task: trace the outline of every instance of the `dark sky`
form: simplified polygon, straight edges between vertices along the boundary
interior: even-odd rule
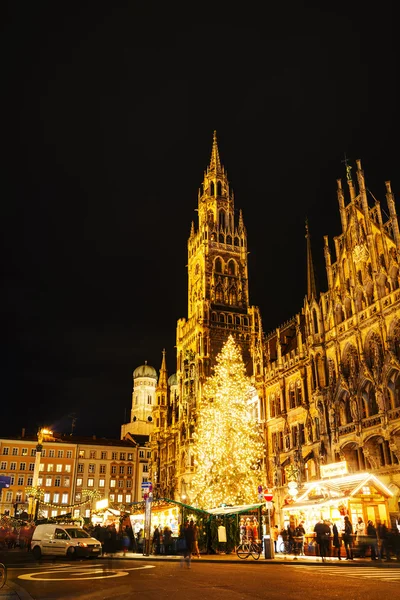
[[[268,9],[265,14],[241,12],[200,19],[166,10],[164,14],[139,14],[136,3],[35,3],[10,3],[3,16],[3,146],[6,152],[1,220],[3,252],[2,303],[3,345],[0,435],[17,435],[23,427],[33,434],[40,425],[52,425],[57,431],[71,432],[71,413],[76,413],[76,434],[117,437],[131,405],[132,371],[146,360],[159,370],[162,348],[166,348],[169,374],[174,373],[176,320],[187,315],[187,242],[191,221],[197,219],[197,192],[210,158],[213,130],[217,130],[220,154],[248,230],[250,301],[261,308],[266,333],[299,311],[306,291],[305,218],[309,220],[314,257],[321,289],[326,290],[322,236],[340,234],[335,179],[345,177],[343,158],[361,159],[369,189],[384,205],[385,181],[390,178],[395,196],[400,199],[398,98],[397,23],[392,3],[357,4],[357,8],[313,9],[298,2]]]

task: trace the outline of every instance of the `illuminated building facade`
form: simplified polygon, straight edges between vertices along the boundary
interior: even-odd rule
[[[267,454],[265,482],[274,488],[274,499],[278,508],[288,501],[288,469],[295,473],[300,489],[303,482],[320,478],[321,465],[346,461],[349,473],[368,471],[381,478],[392,492],[390,512],[399,511],[400,469],[400,295],[399,283],[400,239],[398,220],[390,184],[386,181],[386,201],[389,215],[385,222],[380,203],[368,192],[361,163],[357,161],[354,182],[350,165],[345,166],[349,201],[339,179],[337,191],[342,232],[334,238],[335,258],[325,237],[325,255],[328,289],[320,294],[316,288],[309,231],[306,226],[307,290],[303,305],[297,315],[267,335],[263,333],[260,312],[249,303],[246,231],[241,211],[236,219],[233,194],[220,159],[215,133],[211,156],[198,197],[198,225],[192,223],[188,244],[188,317],[177,321],[177,370],[168,380],[166,371],[160,379],[159,395],[153,414],[155,418],[150,439],[152,458],[150,469],[156,497],[168,497],[190,502],[190,482],[195,470],[191,450],[196,423],[196,408],[206,378],[210,375],[215,357],[231,333],[240,344],[248,373],[252,377],[256,397],[254,415],[263,431]]]

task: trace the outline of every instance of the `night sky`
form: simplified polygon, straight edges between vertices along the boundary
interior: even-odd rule
[[[197,192],[210,159],[213,131],[217,131],[220,156],[235,194],[235,206],[242,209],[248,234],[250,302],[260,307],[266,333],[300,311],[306,291],[306,247],[304,221],[308,218],[319,287],[326,290],[323,237],[341,234],[335,180],[345,177],[344,156],[354,165],[360,157],[369,189],[386,210],[384,180],[391,180],[400,213],[397,22],[392,3],[356,4],[356,8],[314,9],[290,2],[261,14],[225,13],[222,18],[208,16],[205,6],[201,18],[164,9],[166,13],[139,14],[136,3],[102,3],[11,2],[3,15],[3,146],[2,259],[2,289],[3,344],[0,436],[34,433],[40,425],[51,425],[56,431],[71,433],[72,413],[76,416],[75,434],[118,437],[131,407],[132,371],[146,360],[158,370],[165,347],[169,374],[175,371],[175,335],[177,318],[187,316],[187,241],[192,220],[197,221]]]

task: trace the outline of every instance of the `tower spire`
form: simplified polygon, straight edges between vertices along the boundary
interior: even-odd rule
[[[317,298],[317,291],[314,271],[314,267],[312,258],[311,245],[308,223],[308,219],[306,219],[305,226],[306,231],[307,247],[307,299],[310,301]]]
[[[213,137],[213,143],[210,162],[209,169],[209,171],[214,171],[217,173],[221,172],[222,170],[219,153],[217,141],[217,135],[216,130],[214,130]]]

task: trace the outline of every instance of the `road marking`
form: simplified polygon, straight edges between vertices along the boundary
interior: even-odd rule
[[[314,573],[317,571],[324,574],[337,576],[338,575],[353,578],[378,579],[384,581],[400,581],[400,568],[394,568],[364,567],[348,567],[313,565],[314,566],[304,565],[284,565],[285,567],[298,568],[311,571]]]
[[[147,565],[139,567],[135,567],[124,569],[111,569],[105,568],[93,569],[93,567],[87,567],[54,568],[44,571],[25,574],[18,576],[18,579],[34,581],[43,581],[52,582],[81,580],[86,581],[92,579],[106,579],[120,577],[129,575],[129,571],[151,569],[156,567],[153,565]],[[52,575],[57,572],[65,574],[65,577],[53,577]],[[78,575],[75,578],[73,575],[74,573]]]

